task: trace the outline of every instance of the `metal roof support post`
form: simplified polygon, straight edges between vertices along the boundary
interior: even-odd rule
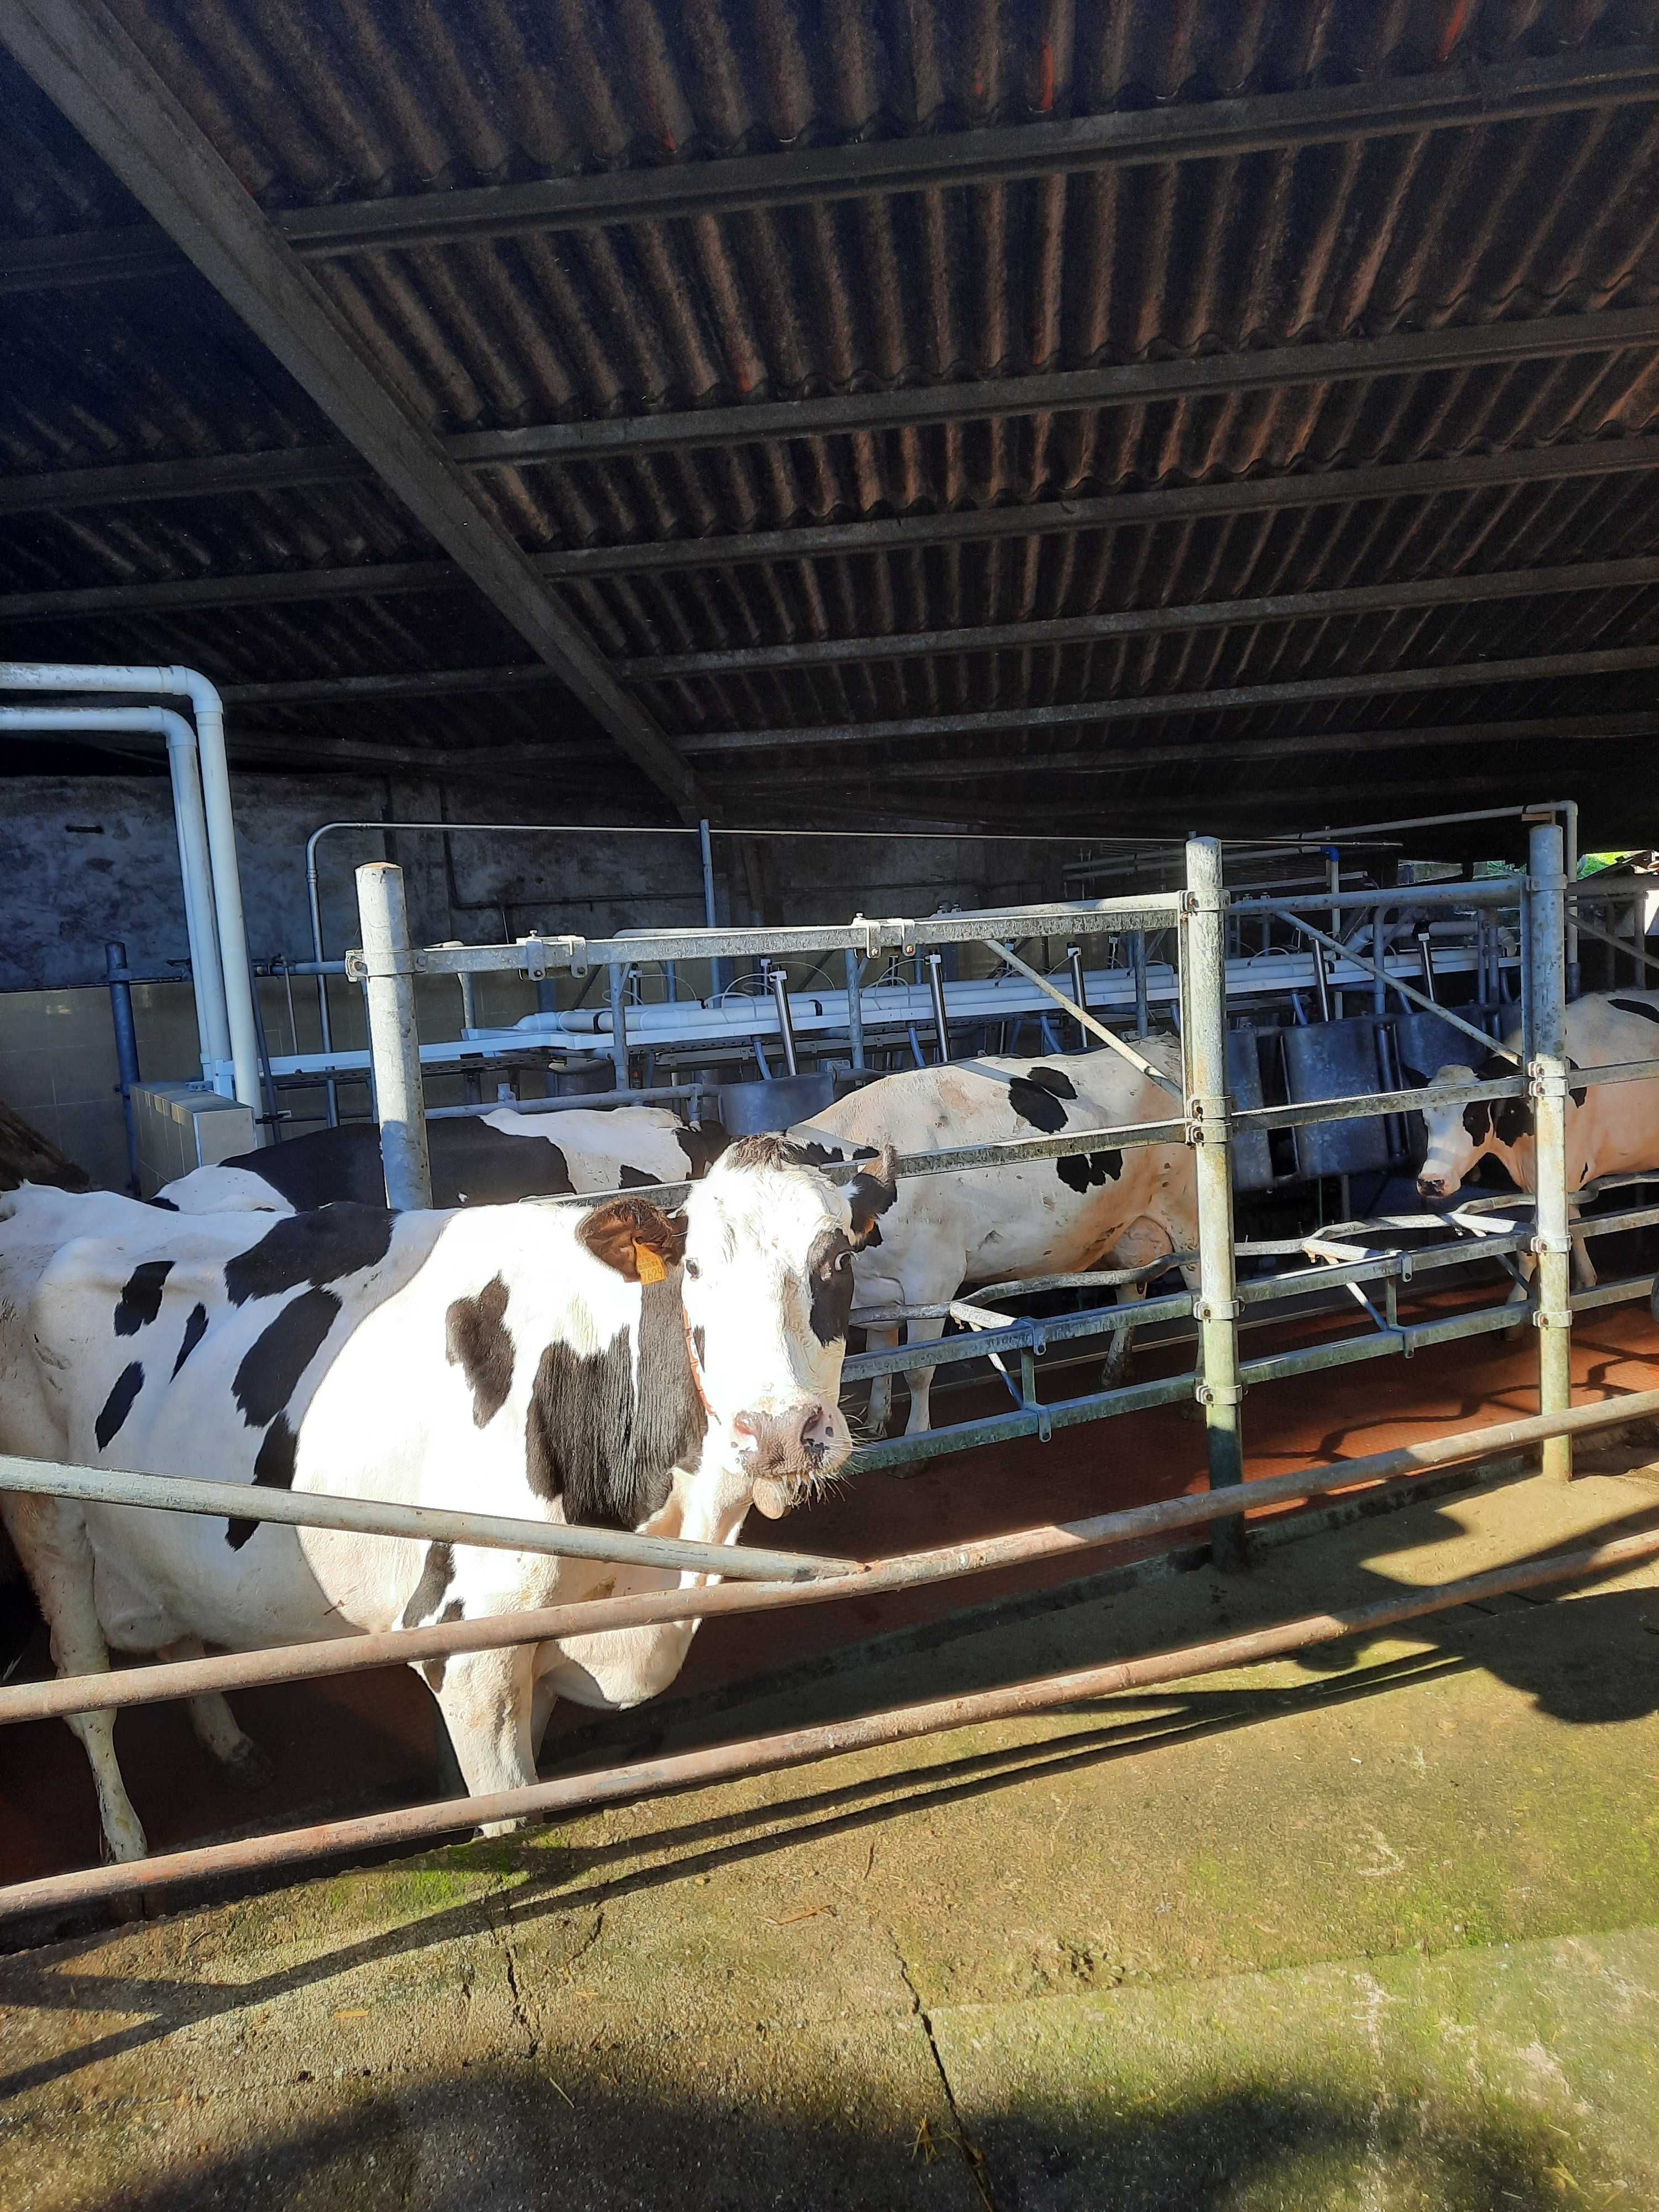
[[[414,974],[403,872],[393,863],[374,862],[358,867],[356,879],[362,943],[359,972],[366,985],[369,1039],[388,1205],[395,1210],[428,1210],[433,1200],[414,991]]]
[[[1227,1069],[1224,940],[1225,902],[1220,846],[1215,839],[1194,838],[1186,844],[1187,894],[1181,930],[1181,962],[1186,999],[1182,1039],[1187,1096],[1188,1140],[1194,1146],[1199,1230],[1200,1294],[1193,1310],[1200,1329],[1203,1371],[1195,1393],[1204,1410],[1211,1489],[1243,1485],[1243,1476],[1233,1228],[1233,1202]],[[1248,1564],[1243,1516],[1216,1522],[1212,1543],[1212,1563],[1223,1570],[1239,1570]]]
[[[1528,1070],[1534,1119],[1535,1234],[1538,1294],[1533,1319],[1540,1333],[1540,1411],[1546,1415],[1566,1411],[1571,1404],[1570,1207],[1566,1125],[1568,1105],[1564,838],[1559,824],[1534,825],[1529,834],[1525,925],[1529,952],[1527,977],[1531,1055]],[[1542,1447],[1543,1471],[1565,1479],[1571,1476],[1571,1438],[1564,1434],[1546,1439]]]

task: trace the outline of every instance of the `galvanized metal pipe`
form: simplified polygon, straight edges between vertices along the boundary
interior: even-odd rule
[[[611,1024],[611,1050],[617,1089],[626,1091],[629,1085],[629,1051],[626,995],[628,969],[625,963],[614,961],[607,963],[607,981]]]
[[[1063,1557],[1202,1525],[1229,1511],[1232,1502],[1212,1493],[1195,1493],[1060,1524],[875,1562],[846,1577],[787,1583],[745,1581],[600,1599],[414,1630],[400,1630],[0,1688],[0,1726],[299,1680],[319,1679],[475,1651],[826,1601],[854,1601]],[[1392,1484],[1463,1462],[1494,1458],[1542,1440],[1557,1425],[1550,1418],[1534,1417],[1250,1483],[1246,1494],[1252,1512],[1338,1492]],[[1659,1390],[1578,1408],[1569,1417],[1573,1431],[1594,1430],[1659,1413]]]
[[[395,1210],[421,1210],[432,1206],[432,1188],[404,877],[400,866],[378,861],[358,867],[356,876],[369,1037],[387,1202]]]
[[[129,1170],[129,1189],[135,1197],[140,1191],[139,1146],[131,1091],[141,1079],[131,982],[127,974],[127,950],[124,942],[110,941],[105,945],[106,961]]]
[[[860,1072],[866,1066],[864,1032],[862,1000],[863,962],[855,951],[849,950],[843,954],[850,1057],[853,1067]]]
[[[969,1727],[1001,1722],[1208,1674],[1229,1671],[1507,1594],[1625,1570],[1659,1553],[1659,1531],[1538,1559],[1446,1583],[1409,1589],[1399,1597],[1098,1667],[618,1767],[571,1775],[523,1788],[330,1823],[15,1885],[0,1893],[0,1916],[61,1911],[122,1894],[154,1893],[185,1881],[259,1872],[345,1852],[375,1850],[526,1816],[556,1814],[689,1790]]]
[[[1146,938],[1145,931],[1136,931],[1129,936],[1130,958],[1134,986],[1136,1033],[1137,1039],[1145,1040],[1150,1027],[1148,1000]]]
[[[1528,879],[1524,920],[1529,950],[1528,980],[1534,1143],[1534,1181],[1538,1297],[1534,1319],[1540,1333],[1540,1411],[1546,1415],[1566,1411],[1571,1401],[1570,1183],[1566,1139],[1568,1102],[1564,840],[1559,823],[1534,825],[1528,839]],[[1565,1433],[1545,1444],[1545,1473],[1565,1478],[1571,1473],[1571,1442]]]
[[[787,973],[783,964],[767,963],[767,981],[772,995],[777,1019],[779,1037],[787,1074],[793,1077],[799,1073],[796,1041],[789,1003]]]
[[[1397,992],[1419,1007],[1436,1015],[1481,1045],[1486,1055],[1494,1054],[1520,1064],[1520,1056],[1502,1043],[1495,1043],[1486,1034],[1454,1012],[1440,1006],[1433,997],[1407,984],[1395,975],[1385,978]],[[1345,946],[1297,915],[1276,905],[1272,908],[1291,927],[1322,947],[1354,963],[1369,974],[1376,972],[1370,960],[1352,946]]]
[[[0,1492],[48,1495],[86,1502],[405,1538],[425,1544],[432,1541],[759,1579],[790,1579],[854,1572],[858,1562],[797,1553],[753,1550],[431,1507],[419,1507],[161,1474],[64,1465],[0,1454]]]
[[[932,998],[939,1066],[948,1064],[952,1057],[943,976],[943,957],[939,951],[931,951],[927,956],[929,990]]]
[[[1182,969],[1185,988],[1183,1045],[1188,1128],[1194,1151],[1199,1239],[1200,1293],[1193,1311],[1200,1327],[1203,1374],[1196,1392],[1204,1411],[1210,1484],[1212,1491],[1232,1491],[1243,1481],[1233,1230],[1233,1196],[1226,1041],[1224,891],[1219,843],[1200,837],[1186,844],[1187,909],[1182,929]],[[1241,1517],[1217,1522],[1212,1553],[1217,1565],[1236,1569],[1245,1565],[1244,1524]]]
[[[1138,1072],[1165,1090],[1178,1095],[1180,1087],[1169,1074],[1153,1064],[1014,952],[1009,945],[992,939],[988,946],[1000,958],[1036,986],[1078,1023],[1080,1028],[1103,1042],[1134,1066]]]

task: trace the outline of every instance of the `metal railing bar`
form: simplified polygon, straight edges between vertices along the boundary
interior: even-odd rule
[[[976,1725],[1016,1719],[1130,1691],[1243,1668],[1318,1644],[1370,1633],[1493,1596],[1625,1571],[1659,1554],[1659,1530],[1517,1563],[1443,1584],[1415,1587],[1395,1597],[1097,1667],[617,1767],[591,1770],[520,1789],[419,1806],[22,1883],[0,1892],[0,1915],[60,1911],[116,1895],[157,1891],[185,1881],[255,1872],[345,1851],[383,1849],[532,1814],[561,1813],[682,1790]]]
[[[767,1551],[735,1552],[729,1547],[422,1506],[402,1506],[368,1499],[279,1492],[265,1487],[42,1462],[0,1454],[0,1492],[54,1496],[87,1502],[383,1535],[688,1571],[788,1581],[846,1575],[857,1570],[856,1561]]]
[[[73,1676],[0,1688],[0,1725],[110,1710],[272,1682],[307,1679],[555,1639],[892,1592],[1065,1556],[1195,1526],[1237,1510],[1237,1500],[1200,1492],[1088,1518],[871,1563],[842,1587],[823,1580],[807,1584],[746,1583],[592,1600],[470,1621],[245,1652],[213,1659],[158,1663],[95,1676]],[[1246,1503],[1253,1512],[1345,1491],[1393,1483],[1471,1458],[1488,1458],[1541,1439],[1549,1424],[1536,1416],[1249,1483]],[[1659,1390],[1573,1411],[1575,1429],[1590,1429],[1659,1413]]]

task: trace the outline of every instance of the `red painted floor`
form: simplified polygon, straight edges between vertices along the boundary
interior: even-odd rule
[[[401,1668],[329,1684],[286,1686],[240,1695],[238,1714],[276,1764],[275,1784],[247,1797],[222,1784],[195,1745],[182,1707],[160,1705],[121,1715],[118,1739],[128,1787],[157,1850],[245,1829],[276,1826],[416,1800],[434,1793],[432,1714],[425,1690]],[[1203,1428],[1169,1407],[1059,1433],[1048,1445],[1030,1442],[936,1462],[906,1479],[875,1474],[848,1484],[784,1524],[758,1523],[756,1540],[857,1556],[887,1555],[1177,1495],[1203,1484]],[[1251,1480],[1536,1412],[1536,1345],[1529,1330],[1519,1342],[1494,1336],[1259,1388],[1244,1401],[1247,1472]],[[853,1600],[778,1615],[711,1621],[699,1634],[676,1691],[691,1693],[1006,1594],[1058,1584],[1077,1569],[1067,1561],[876,1600]],[[15,1881],[96,1862],[100,1844],[91,1784],[80,1747],[61,1723],[0,1731],[0,1880]],[[1587,1316],[1574,1333],[1577,1387],[1589,1397],[1659,1386],[1659,1336],[1643,1304]],[[936,1401],[940,1418],[957,1420],[1007,1404],[998,1387]],[[1246,1356],[1310,1339],[1314,1323],[1251,1332]],[[1172,1372],[1183,1361],[1171,1348],[1147,1354],[1138,1372]],[[1091,1369],[1079,1367],[1049,1393],[1092,1389]],[[1121,1548],[1088,1556],[1087,1572],[1135,1555]],[[23,1671],[45,1671],[45,1649],[35,1649]]]

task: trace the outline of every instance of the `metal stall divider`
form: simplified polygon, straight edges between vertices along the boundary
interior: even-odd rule
[[[1565,1042],[1567,960],[1563,834],[1558,823],[1533,825],[1528,840],[1528,873],[1523,889],[1523,933],[1530,949],[1526,976],[1529,996],[1528,1079],[1534,1119],[1535,1214],[1533,1249],[1537,1259],[1538,1295],[1533,1318],[1540,1334],[1540,1413],[1547,1415],[1568,1410],[1571,1401],[1571,1324],[1570,1208],[1566,1127],[1568,1070]],[[1544,1471],[1566,1479],[1571,1473],[1571,1440],[1565,1434],[1550,1437],[1542,1444]]]
[[[1225,902],[1220,844],[1212,839],[1199,838],[1186,846],[1187,885],[1180,927],[1180,966],[1185,982],[1182,1052],[1188,1144],[1194,1148],[1199,1237],[1199,1296],[1192,1309],[1200,1333],[1201,1377],[1194,1387],[1205,1417],[1210,1486],[1215,1492],[1243,1485],[1243,1471],[1238,1359],[1226,1024]],[[1215,1522],[1211,1551],[1216,1565],[1237,1570],[1247,1563],[1243,1515]]]

